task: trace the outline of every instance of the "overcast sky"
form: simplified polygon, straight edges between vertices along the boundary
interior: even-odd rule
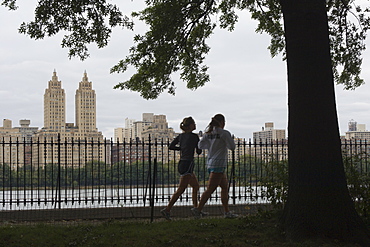
[[[133,71],[123,74],[109,74],[110,68],[127,55],[129,47],[133,45],[132,40],[133,32],[127,30],[115,29],[108,47],[98,50],[94,45],[90,46],[90,58],[82,62],[78,58],[68,59],[68,50],[60,48],[61,35],[36,41],[18,33],[17,29],[22,21],[31,21],[36,0],[19,1],[20,7],[15,13],[0,6],[1,37],[0,42],[0,119],[12,119],[14,127],[19,125],[19,119],[31,119],[31,126],[43,127],[43,95],[55,69],[66,93],[67,107],[67,122],[75,122],[74,95],[85,69],[97,95],[97,127],[107,139],[113,137],[113,128],[124,127],[125,118],[141,120],[143,113],[165,114],[170,126],[179,132],[179,124],[184,117],[191,116],[195,118],[198,130],[204,130],[213,114],[222,113],[226,118],[226,128],[238,137],[251,138],[254,131],[260,131],[265,122],[275,122],[275,129],[287,129],[287,88],[286,65],[280,57],[271,58],[268,49],[269,35],[255,33],[256,22],[251,21],[247,12],[241,16],[234,32],[217,29],[209,42],[211,49],[206,62],[209,67],[210,82],[196,91],[187,90],[184,83],[174,76],[177,88],[176,97],[165,93],[155,100],[143,100],[137,92],[114,90],[114,85],[129,78]],[[342,136],[347,130],[348,121],[352,119],[370,128],[370,54],[368,50],[364,55],[362,76],[367,83],[354,91],[343,91],[342,86],[336,86],[339,125]],[[139,8],[142,1],[125,1],[125,9],[128,13]],[[142,32],[144,27],[137,25],[137,32]]]

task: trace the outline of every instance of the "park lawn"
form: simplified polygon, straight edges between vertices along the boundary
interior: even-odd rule
[[[150,247],[157,246],[213,246],[264,246],[268,247],[281,246],[295,247],[300,246],[323,246],[321,247],[356,246],[334,241],[324,240],[312,241],[301,243],[289,243],[284,240],[284,236],[278,226],[277,215],[265,215],[252,216],[235,219],[213,218],[196,220],[194,219],[179,219],[169,222],[162,219],[157,219],[153,222],[139,220],[135,221],[131,220],[125,220],[49,223],[33,224],[7,224],[0,227],[0,246],[8,247],[15,246],[19,247],[26,246],[89,246],[93,247],[122,246],[146,246]]]

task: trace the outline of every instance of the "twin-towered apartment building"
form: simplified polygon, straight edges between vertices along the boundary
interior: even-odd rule
[[[75,157],[80,156],[89,156],[89,160],[98,160],[105,156],[104,150],[97,146],[92,146],[88,148],[82,148],[77,146],[62,144],[68,141],[74,140],[76,141],[103,142],[103,136],[96,126],[96,97],[95,90],[92,89],[92,82],[88,80],[87,72],[84,73],[82,79],[79,83],[75,96],[75,123],[66,123],[66,96],[61,82],[58,78],[56,71],[54,71],[51,79],[49,82],[44,94],[44,126],[40,129],[37,127],[30,127],[30,120],[20,120],[21,127],[12,128],[12,121],[4,118],[3,127],[0,127],[0,136],[2,140],[4,148],[0,152],[1,157],[8,163],[12,164],[12,167],[21,165],[32,162],[30,160],[42,161],[42,164],[53,163],[58,160],[67,165],[78,162]],[[24,143],[24,145],[18,145],[14,147],[15,143]],[[44,143],[42,152],[39,150]],[[17,155],[13,155],[15,151],[16,149]]]
[[[62,83],[58,79],[56,72],[54,70],[52,78],[48,83],[48,87],[45,91],[44,96],[44,127],[38,132],[38,136],[48,136],[48,133],[59,133],[63,139],[72,137],[77,138],[92,138],[102,140],[103,136],[101,132],[99,132],[96,126],[96,95],[95,90],[92,89],[92,82],[88,80],[86,71],[83,76],[75,95],[75,123],[66,123],[66,107],[65,92],[61,85]]]
[[[3,119],[3,127],[0,127],[0,137],[19,137],[28,139],[32,137],[35,138],[55,138],[59,135],[62,138],[91,138],[102,140],[103,136],[101,132],[99,132],[96,126],[96,97],[95,90],[92,89],[92,82],[88,81],[87,73],[85,72],[83,76],[75,95],[75,123],[66,123],[66,97],[64,89],[62,87],[62,82],[58,80],[57,71],[53,71],[52,79],[48,83],[48,88],[45,89],[44,98],[44,126],[40,129],[37,127],[29,127],[30,123],[30,120],[20,120],[21,127],[12,128],[12,121],[8,119]]]
[[[40,129],[37,127],[30,127],[30,120],[23,119],[19,121],[20,127],[13,127],[11,119],[4,119],[2,128],[0,126],[0,141],[3,148],[0,149],[0,163],[4,163],[11,164],[12,169],[29,163],[40,162],[44,165],[50,163],[61,162],[65,165],[70,166],[91,160],[109,162],[111,159],[111,147],[107,145],[102,133],[98,129],[96,125],[97,120],[96,111],[97,100],[95,91],[92,87],[92,82],[88,80],[87,72],[83,73],[82,79],[79,83],[75,96],[75,123],[66,123],[66,95],[61,82],[58,78],[55,70],[49,82],[44,94],[44,126]],[[173,128],[169,128],[165,115],[155,115],[152,113],[143,113],[143,121],[133,122],[131,134],[126,137],[138,140],[146,139],[150,136],[154,140],[155,138],[172,139],[174,136]],[[116,140],[123,140],[123,134]]]
[[[30,120],[24,119],[19,121],[20,127],[13,127],[12,120],[8,119],[3,119],[3,125],[0,129],[0,137],[5,138],[11,138],[15,140],[18,137],[21,141],[25,138],[27,140],[41,138],[57,138],[58,135],[62,139],[86,139],[90,140],[103,141],[103,134],[98,130],[97,125],[96,106],[97,102],[95,90],[92,87],[92,83],[89,79],[85,71],[81,80],[78,85],[75,96],[75,123],[70,123],[66,122],[66,95],[61,82],[58,78],[56,71],[54,71],[51,79],[48,83],[48,87],[45,89],[44,98],[44,126],[40,129],[37,127],[30,127]],[[172,139],[174,136],[173,128],[169,128],[165,115],[155,115],[152,113],[143,113],[143,117],[142,121],[136,121],[132,120],[128,127],[115,129],[115,140],[126,138],[138,139],[147,138],[150,134],[152,138],[165,138]],[[126,126],[128,126],[127,122],[126,118]]]

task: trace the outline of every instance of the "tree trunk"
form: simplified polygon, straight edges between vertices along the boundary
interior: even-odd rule
[[[326,1],[320,0],[281,0],[284,19],[287,58],[288,78],[288,93],[289,115],[288,123],[289,169],[289,185],[288,198],[282,218],[282,224],[289,239],[296,241],[312,238],[332,238],[355,242],[368,246],[370,236],[368,230],[355,210],[347,188],[342,158],[335,99],[333,76],[329,45],[328,23],[326,9]]]

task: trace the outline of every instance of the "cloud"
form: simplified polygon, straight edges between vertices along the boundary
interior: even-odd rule
[[[20,22],[31,20],[36,1],[20,2],[21,8],[15,12],[9,12],[0,6],[0,21],[7,24],[1,26],[2,38],[0,42],[0,81],[2,86],[0,93],[0,118],[13,119],[13,125],[17,126],[20,119],[30,119],[32,126],[43,127],[43,95],[55,68],[66,92],[67,102],[67,122],[74,122],[74,95],[85,69],[97,95],[97,127],[108,138],[113,137],[113,128],[124,127],[125,118],[141,120],[142,113],[149,112],[166,115],[170,126],[179,132],[179,124],[185,116],[194,116],[198,130],[204,130],[213,114],[222,113],[226,116],[226,128],[239,137],[251,138],[254,131],[259,131],[265,122],[272,121],[277,129],[287,129],[287,77],[286,64],[278,57],[272,59],[267,48],[270,38],[266,35],[261,35],[254,32],[257,23],[250,20],[248,14],[242,12],[234,33],[217,29],[209,42],[211,50],[206,59],[211,79],[207,85],[195,91],[190,90],[174,75],[177,88],[175,97],[165,93],[155,100],[143,100],[137,92],[114,90],[113,86],[119,82],[128,79],[131,73],[119,74],[109,74],[110,68],[127,55],[132,43],[133,31],[115,29],[109,46],[103,49],[97,49],[94,45],[90,46],[91,57],[85,61],[81,61],[76,58],[68,59],[67,50],[60,47],[61,35],[39,41],[35,41],[17,33]],[[360,123],[370,124],[370,116],[369,112],[370,100],[369,96],[370,86],[365,85],[354,91],[343,91],[340,86],[336,86],[339,122],[342,135],[346,131],[348,120],[353,119]],[[370,56],[367,52],[364,57],[363,75],[366,81],[370,79],[370,73],[367,69],[370,62]],[[139,9],[136,1],[129,1],[127,7]],[[139,24],[136,28],[140,32],[146,28]]]

